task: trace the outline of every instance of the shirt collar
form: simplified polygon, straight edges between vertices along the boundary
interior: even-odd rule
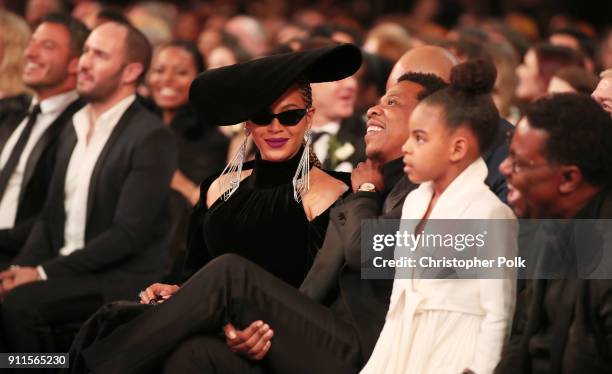
[[[130,95],[117,103],[112,107],[108,109],[100,115],[96,122],[96,127],[101,128],[113,128],[127,109],[135,100],[135,95]],[[81,138],[86,134],[90,124],[90,117],[89,112],[91,109],[89,103],[73,115],[73,124],[78,137]]]
[[[313,128],[312,131],[314,133],[322,133],[320,132],[328,133],[332,135],[336,135],[338,132],[340,127],[340,123],[338,122],[330,122],[326,124],[316,128]]]
[[[117,103],[112,107],[103,112],[98,119],[97,123],[108,124],[115,124],[135,99],[135,95],[130,95]]]
[[[62,111],[71,103],[78,99],[78,94],[76,90],[71,90],[45,99],[39,102],[38,98],[34,97],[30,105],[30,111],[35,105],[40,104],[41,114],[48,114]]]

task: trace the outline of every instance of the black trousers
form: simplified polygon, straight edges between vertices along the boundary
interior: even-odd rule
[[[164,366],[163,374],[170,374],[179,373],[184,374],[223,373],[261,374],[265,372],[263,368],[259,363],[240,358],[234,353],[228,349],[223,338],[203,335],[190,338],[181,344],[169,357]]]
[[[207,353],[201,357],[202,361],[199,365],[213,373],[250,373],[256,370],[272,373],[331,373],[338,374],[359,372],[360,354],[357,333],[352,324],[341,318],[332,310],[302,295],[299,291],[240,256],[229,254],[216,258],[192,277],[171,299],[160,305],[150,308],[81,351],[89,370],[95,373],[146,373],[158,371],[164,367],[164,362],[174,352],[167,364],[172,365],[184,357],[193,357],[194,347]],[[254,369],[252,364],[245,365],[244,359],[237,355],[231,356],[221,349],[218,339],[225,323],[230,322],[242,329],[257,319],[265,320],[275,332],[270,350],[265,358]],[[215,365],[224,361],[228,362],[215,372]]]
[[[67,352],[71,339],[83,322],[104,303],[102,288],[99,280],[93,277],[58,278],[34,282],[17,287],[8,293],[1,305],[2,325],[1,335],[5,342],[7,352]]]

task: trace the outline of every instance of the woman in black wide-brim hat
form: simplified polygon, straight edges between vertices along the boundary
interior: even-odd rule
[[[338,198],[350,190],[350,175],[322,170],[310,148],[310,127],[315,110],[312,106],[310,83],[339,80],[351,75],[359,68],[361,61],[360,51],[352,45],[342,45],[300,52],[281,54],[205,72],[194,81],[190,90],[190,101],[208,125],[231,125],[245,121],[246,138],[251,137],[258,151],[254,161],[245,163],[244,144],[220,176],[210,178],[202,184],[200,200],[192,218],[189,252],[183,278],[194,273],[212,258],[228,252],[240,254],[289,283],[297,287],[305,276],[324,237],[328,221],[328,210]],[[154,289],[148,296],[158,296]]]
[[[346,44],[306,51],[281,54],[263,58],[246,63],[206,71],[195,79],[190,90],[190,101],[207,125],[231,125],[245,121],[246,136],[252,136],[258,151],[254,161],[244,163],[244,144],[220,175],[211,177],[202,184],[200,200],[192,216],[189,251],[184,270],[178,281],[187,279],[213,258],[226,253],[239,254],[295,287],[299,286],[310,266],[318,248],[322,245],[327,227],[329,210],[335,201],[350,191],[350,174],[322,171],[310,148],[310,126],[315,109],[312,105],[310,83],[340,80],[355,73],[361,64],[361,51],[354,46]],[[140,314],[141,310],[136,305],[110,306],[102,308],[83,326],[71,350],[71,373],[86,369],[80,353],[99,338],[123,323]],[[178,285],[154,284],[141,293],[141,304],[164,302],[180,289]],[[92,347],[93,356],[104,355],[109,352]]]

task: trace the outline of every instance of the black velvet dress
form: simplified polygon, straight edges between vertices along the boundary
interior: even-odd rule
[[[184,278],[190,276],[203,266],[212,258],[225,253],[236,253],[252,261],[293,286],[297,287],[304,278],[311,265],[317,250],[322,245],[329,218],[329,209],[309,222],[302,205],[294,200],[292,182],[302,151],[291,159],[281,163],[264,161],[257,155],[255,160],[245,164],[243,170],[253,169],[252,174],[243,180],[238,188],[226,202],[220,198],[208,210],[205,204],[207,191],[215,177],[211,177],[203,183],[201,199],[193,213],[188,257],[185,266]],[[350,175],[345,173],[327,172],[332,176],[350,185]]]
[[[219,199],[208,209],[205,204],[207,191],[212,183],[218,176],[211,176],[201,186],[201,198],[193,213],[190,226],[189,252],[182,274],[174,276],[186,280],[213,258],[226,253],[236,253],[252,261],[295,287],[300,285],[313,262],[316,252],[322,245],[329,219],[329,209],[309,222],[302,205],[294,200],[292,180],[302,152],[283,163],[267,162],[258,157],[253,161],[244,164],[243,170],[253,169],[252,174],[243,180],[238,188],[227,201]],[[82,327],[70,348],[70,368],[62,373],[78,373],[88,371],[80,353],[96,341],[112,333],[115,329],[137,317],[150,307],[133,302],[116,302],[102,306]],[[350,187],[350,174],[325,171],[332,176],[342,181]],[[345,195],[351,192],[349,187]]]

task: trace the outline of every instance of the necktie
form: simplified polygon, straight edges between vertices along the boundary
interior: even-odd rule
[[[40,105],[35,105],[28,116],[28,120],[15,145],[8,159],[0,173],[0,197],[2,197],[5,191],[9,181],[19,162],[22,153],[28,140],[35,122],[36,124],[37,117],[40,112]]]

